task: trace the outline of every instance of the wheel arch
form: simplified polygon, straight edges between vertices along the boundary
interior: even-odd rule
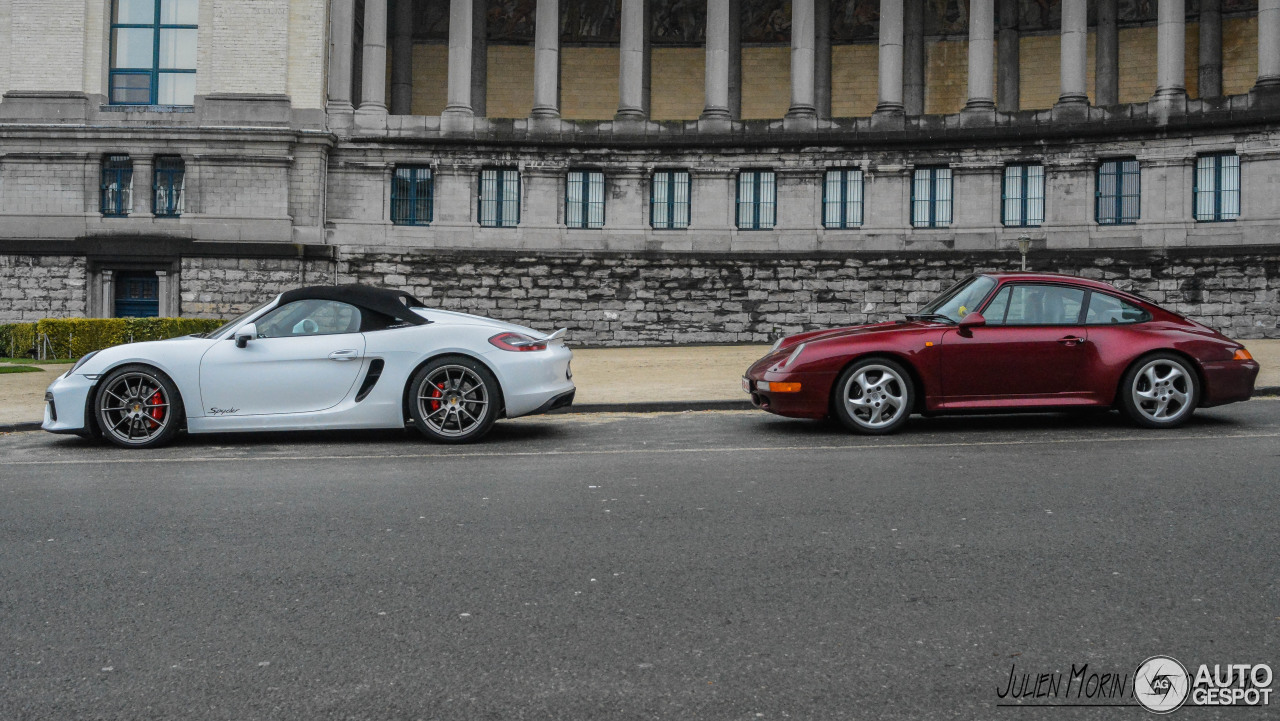
[[[879,350],[870,350],[850,357],[838,370],[828,396],[828,413],[834,415],[836,398],[838,391],[838,380],[850,367],[859,362],[870,359],[883,358],[896,362],[906,370],[916,392],[916,396],[913,400],[911,412],[916,413],[925,411],[925,384],[919,371],[908,357],[895,351]]]
[[[505,396],[502,386],[501,377],[492,364],[479,355],[459,350],[449,350],[435,353],[423,359],[412,368],[405,379],[402,390],[402,416],[407,420],[410,416],[410,394],[412,382],[419,372],[428,364],[438,359],[453,356],[463,357],[478,363],[486,368],[493,376],[497,383],[496,389],[499,403],[499,419],[505,415]]]
[[[96,434],[101,434],[102,430],[97,418],[96,400],[100,386],[112,373],[121,368],[129,366],[135,366],[145,368],[162,375],[173,387],[182,411],[180,415],[178,429],[183,432],[187,429],[188,409],[181,387],[165,369],[153,363],[134,359],[126,359],[115,363],[102,371],[90,387],[86,395],[85,408],[86,429]]]
[[[1196,380],[1198,384],[1198,392],[1197,403],[1205,397],[1208,388],[1205,373],[1199,362],[1191,355],[1183,351],[1173,348],[1154,348],[1141,353],[1125,366],[1117,381],[1111,404],[1112,408],[1119,408],[1124,390],[1125,381],[1131,371],[1141,363],[1153,356],[1166,353],[1180,358],[1186,362],[1196,374]]]

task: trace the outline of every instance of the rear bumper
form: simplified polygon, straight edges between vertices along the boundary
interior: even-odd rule
[[[758,372],[753,368],[743,377],[746,384],[745,390],[750,394],[753,405],[762,410],[782,416],[798,418],[820,419],[829,416],[829,402],[830,390],[833,379],[829,374]],[[761,390],[759,386],[760,381],[774,382],[800,383],[800,391],[783,393]]]
[[[525,415],[536,415],[548,413],[555,410],[571,406],[576,393],[576,388],[575,388],[552,398],[535,410]]]
[[[1242,361],[1230,360],[1203,363],[1202,367],[1205,377],[1205,390],[1200,403],[1200,407],[1209,407],[1248,400],[1252,396],[1256,379],[1261,366],[1254,360]]]

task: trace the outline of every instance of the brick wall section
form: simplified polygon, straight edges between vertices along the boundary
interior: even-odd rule
[[[863,117],[872,115],[878,102],[878,46],[867,44],[857,45],[838,45],[832,47],[832,87],[831,100],[833,117]]]
[[[28,322],[47,317],[84,317],[86,313],[86,263],[84,258],[53,256],[44,257],[0,255],[0,322]]]
[[[357,282],[406,289],[435,306],[512,321],[547,330],[567,325],[574,343],[608,345],[725,342],[766,342],[777,329],[788,332],[890,319],[912,310],[970,272],[1014,268],[1016,253],[855,255],[844,257],[751,257],[714,255],[476,253],[389,252],[372,249],[365,252],[346,251],[338,267],[337,282]],[[1238,338],[1280,338],[1280,248],[1266,247],[1244,253],[1176,251],[1161,255],[1139,251],[1085,252],[1032,256],[1032,267],[1100,279],[1141,294]],[[183,259],[181,283],[183,315],[227,317],[272,294],[301,284],[298,261]],[[307,283],[327,283],[328,262],[308,263]]]
[[[489,44],[487,51],[487,88],[486,93],[487,115],[494,118],[525,118],[529,116],[533,105],[533,65],[534,55],[532,46],[498,45]]]
[[[10,0],[10,21],[1,26],[4,30],[0,51],[10,54],[9,90],[58,91],[83,91],[86,12],[84,3],[41,0]]]
[[[705,54],[702,48],[653,48],[651,55],[651,117],[655,120],[686,120],[697,119],[704,108],[705,72]]]
[[[0,213],[23,215],[59,215],[78,214],[97,209],[97,196],[86,197],[86,189],[91,182],[95,192],[98,186],[97,177],[100,158],[50,158],[5,160],[0,167]],[[134,189],[144,188],[135,173]],[[135,195],[135,205],[139,201]]]
[[[1256,17],[1236,17],[1223,19],[1223,89],[1225,94],[1236,94],[1248,92],[1256,83],[1258,66],[1257,57],[1258,46]]]
[[[323,191],[324,187],[323,179],[327,170],[328,158],[323,146],[301,144],[295,147],[293,165],[289,172],[289,213],[295,226],[317,226],[322,224]]]
[[[595,120],[612,119],[617,111],[619,95],[619,52],[617,48],[586,47],[565,47],[560,50],[562,63],[560,99],[562,117],[571,120]]]
[[[413,76],[411,110],[414,115],[436,116],[441,114],[447,105],[448,81],[448,46],[441,44],[414,44],[412,54]],[[391,97],[390,85],[391,71],[390,67],[391,59],[388,52],[387,89],[387,99]]]
[[[288,62],[290,7],[290,0],[206,0],[213,3],[212,27],[200,29],[198,43],[215,43],[221,51],[212,53],[212,91],[219,93],[259,93],[282,94],[289,92],[289,66]],[[309,20],[323,32],[326,15],[321,11]],[[312,72],[323,78],[323,62],[313,59]],[[300,81],[297,86],[300,90],[304,86]],[[307,107],[317,107],[314,102]]]
[[[746,119],[774,119],[784,117],[790,106],[790,47],[743,47],[741,60],[742,94],[741,118]]]

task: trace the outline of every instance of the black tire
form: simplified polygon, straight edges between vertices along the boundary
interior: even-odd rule
[[[432,441],[451,444],[473,443],[485,436],[496,421],[501,410],[502,396],[498,381],[483,364],[467,356],[442,356],[429,362],[416,373],[408,388],[408,400],[410,415],[416,428]]]
[[[916,400],[914,385],[910,373],[898,362],[883,357],[872,357],[858,360],[841,374],[833,388],[831,403],[834,415],[846,429],[860,434],[883,435],[897,432],[908,422]],[[858,380],[860,375],[869,380],[877,390],[865,390]],[[886,420],[882,413],[891,406],[895,414]]]
[[[1118,391],[1120,408],[1131,421],[1143,427],[1156,429],[1175,428],[1184,424],[1192,417],[1200,398],[1200,386],[1199,377],[1191,362],[1176,353],[1160,352],[1141,357],[1124,375]]]
[[[184,407],[176,386],[168,376],[153,367],[139,364],[132,364],[113,369],[97,386],[92,407],[98,432],[109,441],[120,447],[135,449],[155,448],[170,442],[178,432],[185,416]]]

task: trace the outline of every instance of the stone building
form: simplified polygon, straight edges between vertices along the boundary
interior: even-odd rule
[[[1031,237],[1030,267],[1104,277],[1241,337],[1280,337],[1280,0],[88,0],[0,0],[0,320],[131,314],[226,316],[273,291],[305,283],[360,281],[403,287],[435,304],[544,326],[567,325],[582,343],[761,342],[780,329],[861,322],[900,313],[973,270],[1016,267],[1018,237]]]

